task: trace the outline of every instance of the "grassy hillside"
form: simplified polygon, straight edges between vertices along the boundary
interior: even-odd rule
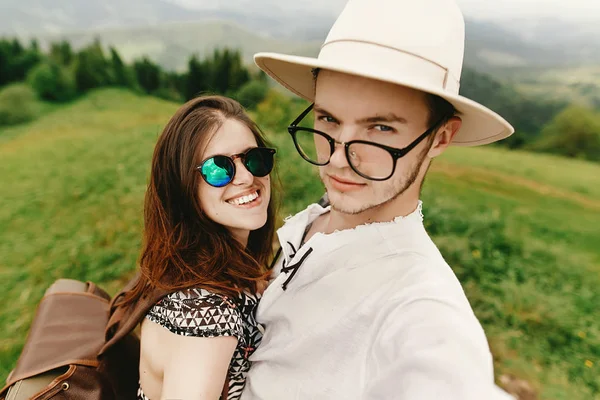
[[[452,149],[433,165],[423,193],[426,226],[462,282],[476,312],[486,329],[496,360],[498,377],[516,376],[529,382],[539,399],[591,400],[600,398],[600,321],[595,317],[600,300],[600,250],[600,166],[583,162],[492,148]],[[47,286],[60,276],[94,281],[115,292],[133,271],[140,246],[141,208],[155,138],[178,105],[117,90],[102,90],[55,111],[26,126],[0,130],[0,174],[3,183],[0,198],[0,305],[0,379],[10,371],[22,347],[35,307]],[[283,215],[291,214],[320,196],[322,191],[313,167],[300,160],[285,132],[271,133],[271,139],[279,149],[280,173],[285,193]]]

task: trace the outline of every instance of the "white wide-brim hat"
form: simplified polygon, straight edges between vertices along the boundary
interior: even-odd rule
[[[304,57],[273,53],[258,53],[254,57],[257,66],[290,91],[307,100],[314,101],[315,89],[314,69],[324,69],[373,79],[409,87],[439,96],[453,104],[462,120],[462,126],[451,143],[460,146],[472,146],[488,144],[508,137],[514,132],[514,128],[498,114],[484,106],[458,94],[464,54],[464,21],[461,11],[453,0],[349,0],[347,4],[330,31],[317,58]]]

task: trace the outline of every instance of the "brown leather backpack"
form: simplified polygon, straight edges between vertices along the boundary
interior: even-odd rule
[[[7,379],[7,384],[0,392],[0,400],[19,400],[23,399],[46,400],[121,400],[136,399],[139,377],[139,361],[140,341],[133,331],[151,307],[169,292],[155,290],[129,307],[116,307],[115,302],[133,286],[135,279],[111,300],[108,294],[93,283],[64,279],[59,279],[46,292],[38,307],[24,347],[15,367]]]

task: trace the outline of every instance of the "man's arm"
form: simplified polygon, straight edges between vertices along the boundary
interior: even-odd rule
[[[425,298],[402,304],[391,304],[386,310],[373,344],[367,367],[367,378],[365,394],[362,398],[369,399],[428,400],[509,400],[513,398],[494,385],[492,357],[482,329],[472,312],[461,305],[433,298]]]

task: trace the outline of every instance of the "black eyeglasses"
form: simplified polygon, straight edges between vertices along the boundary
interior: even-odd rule
[[[216,187],[222,187],[227,185],[235,178],[236,168],[234,160],[239,157],[248,171],[255,177],[263,177],[269,174],[273,169],[275,149],[263,147],[256,147],[248,150],[244,153],[236,154],[231,156],[217,155],[204,160],[196,169],[200,172],[204,180],[210,185]]]
[[[370,180],[379,181],[387,180],[394,174],[397,160],[404,156],[414,148],[424,139],[433,132],[438,125],[442,122],[443,118],[422,134],[405,148],[400,149],[369,141],[361,140],[354,140],[347,142],[341,142],[333,138],[324,132],[310,128],[296,126],[309,114],[315,104],[311,104],[308,108],[299,115],[288,127],[288,131],[292,136],[296,149],[303,158],[310,163],[319,166],[327,165],[335,150],[336,143],[344,145],[346,158],[352,170],[362,177]]]

